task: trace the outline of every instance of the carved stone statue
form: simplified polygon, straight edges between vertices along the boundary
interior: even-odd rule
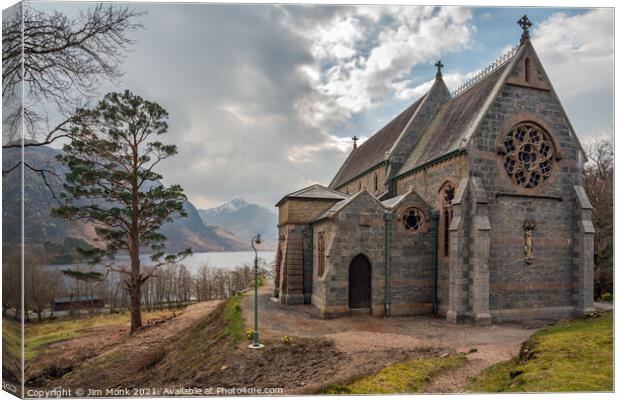
[[[527,264],[531,264],[533,261],[533,233],[535,225],[533,222],[524,222],[524,259]]]

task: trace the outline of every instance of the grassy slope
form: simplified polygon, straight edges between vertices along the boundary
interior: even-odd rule
[[[388,394],[417,393],[435,376],[444,371],[461,367],[466,362],[466,358],[465,354],[457,354],[452,356],[443,358],[417,359],[402,363],[392,365],[385,368],[376,374],[362,378],[346,386],[332,386],[325,389],[321,394]]]
[[[48,321],[41,323],[32,323],[26,324],[25,331],[25,340],[24,349],[26,362],[37,357],[40,351],[51,344],[70,339],[86,334],[91,329],[99,327],[114,325],[120,325],[129,323],[130,313],[123,313],[121,314],[103,314],[93,317],[76,320],[58,320]],[[7,319],[3,319],[3,336],[5,345],[8,345],[8,351],[16,358],[21,358],[20,341],[19,322]],[[157,318],[172,313],[169,311],[155,311],[149,313],[143,312],[143,321],[153,318]],[[181,313],[177,309],[177,314]]]
[[[537,332],[524,344],[520,355],[515,359],[492,366],[470,382],[469,390],[479,392],[552,392],[575,391],[613,391],[613,329],[612,313],[608,312],[595,319],[585,319],[564,321],[555,326]]]
[[[141,375],[139,379],[144,384],[174,383],[180,381],[186,381],[194,377],[206,365],[221,363],[218,352],[232,352],[238,343],[245,339],[244,324],[240,302],[241,296],[234,296],[219,306],[210,314],[169,342],[162,345],[139,360],[136,373]]]
[[[7,355],[17,360],[21,359],[21,339],[20,324],[12,320],[3,319],[2,325],[2,329],[3,351],[7,353]]]

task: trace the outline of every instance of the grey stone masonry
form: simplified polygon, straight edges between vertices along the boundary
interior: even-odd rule
[[[347,200],[346,205],[328,219],[313,225],[314,242],[317,244],[319,231],[324,233],[326,245],[325,268],[323,276],[318,276],[317,271],[318,256],[314,261],[314,277],[312,302],[319,310],[322,318],[332,318],[350,314],[348,293],[349,283],[349,270],[352,260],[360,254],[367,258],[371,267],[371,297],[370,312],[376,316],[381,316],[384,312],[385,258],[383,236],[384,227],[383,216],[384,209],[377,199],[365,190]],[[316,246],[313,254],[317,255]]]
[[[579,216],[575,216],[575,191],[572,186],[580,184],[582,173],[580,146],[572,133],[566,114],[548,82],[542,87],[530,87],[508,82],[502,84],[471,137],[467,149],[470,161],[470,176],[478,178],[487,193],[487,213],[490,227],[488,267],[489,279],[489,311],[494,321],[550,316],[561,317],[569,316],[578,308],[587,308],[585,297],[589,296],[586,281],[587,270],[592,261],[586,223],[588,210],[577,211]],[[534,124],[547,134],[553,147],[552,172],[547,180],[535,188],[519,187],[507,174],[501,149],[505,137],[518,124],[524,122]],[[532,227],[531,244],[534,250],[530,260],[525,257],[525,225]],[[536,68],[542,70],[536,58],[531,58],[530,63],[537,63]],[[535,55],[531,48],[526,54],[531,57]],[[577,263],[574,259],[576,254],[582,259]],[[480,212],[471,210],[474,215]]]
[[[468,317],[469,306],[468,301],[469,282],[468,275],[468,266],[469,260],[468,253],[469,245],[468,230],[469,220],[467,210],[467,195],[469,183],[469,178],[463,178],[458,184],[453,202],[453,215],[449,230],[449,278],[448,282],[449,288],[449,306],[446,316],[447,320],[453,323],[464,322]]]
[[[488,200],[486,192],[479,178],[474,177],[470,179],[471,207],[472,220],[470,238],[470,280],[469,284],[470,288],[469,299],[472,309],[472,318],[475,323],[479,325],[489,325],[491,322],[491,316],[489,312],[489,271],[490,237],[491,230],[488,213]]]
[[[286,243],[283,255],[283,262],[282,275],[280,280],[281,284],[279,300],[281,304],[293,305],[304,303],[303,286],[303,241],[304,231],[308,229],[307,225],[295,225],[291,224],[286,226],[280,231],[284,231],[286,239]]]
[[[593,270],[594,248],[594,240],[595,230],[592,221],[592,207],[582,186],[574,186],[576,202],[575,215],[578,229],[575,232],[575,255],[574,260],[575,282],[574,295],[577,314],[585,314],[594,311],[593,304]]]

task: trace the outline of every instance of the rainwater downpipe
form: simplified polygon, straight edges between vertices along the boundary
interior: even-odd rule
[[[391,225],[393,218],[393,213],[389,211],[385,211],[383,217],[385,224],[385,292],[385,297],[384,301],[385,307],[385,317],[391,317],[391,295],[390,291],[391,273]]]
[[[438,257],[439,235],[439,211],[432,211],[431,215],[433,223],[434,236],[433,255],[432,262],[433,274],[432,311],[433,315],[437,315],[438,313],[437,307],[438,303]]]

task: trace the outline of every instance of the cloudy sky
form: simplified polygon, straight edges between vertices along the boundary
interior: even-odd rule
[[[271,208],[282,195],[313,183],[328,184],[351,148],[353,134],[365,139],[423,94],[434,79],[434,62],[440,58],[445,65],[444,79],[451,90],[517,43],[521,32],[515,21],[525,13],[533,20],[532,41],[583,143],[598,135],[610,135],[613,130],[613,13],[612,9],[493,8],[350,6],[155,4],[134,3],[135,9],[147,11],[140,21],[145,27],[133,35],[137,43],[122,67],[127,71],[120,85],[104,84],[100,92],[128,89],[160,104],[170,112],[168,140],[178,145],[179,154],[161,167],[166,183],[181,183],[193,203],[200,209],[215,206],[239,197]],[[89,5],[46,3],[45,8],[71,12]]]

